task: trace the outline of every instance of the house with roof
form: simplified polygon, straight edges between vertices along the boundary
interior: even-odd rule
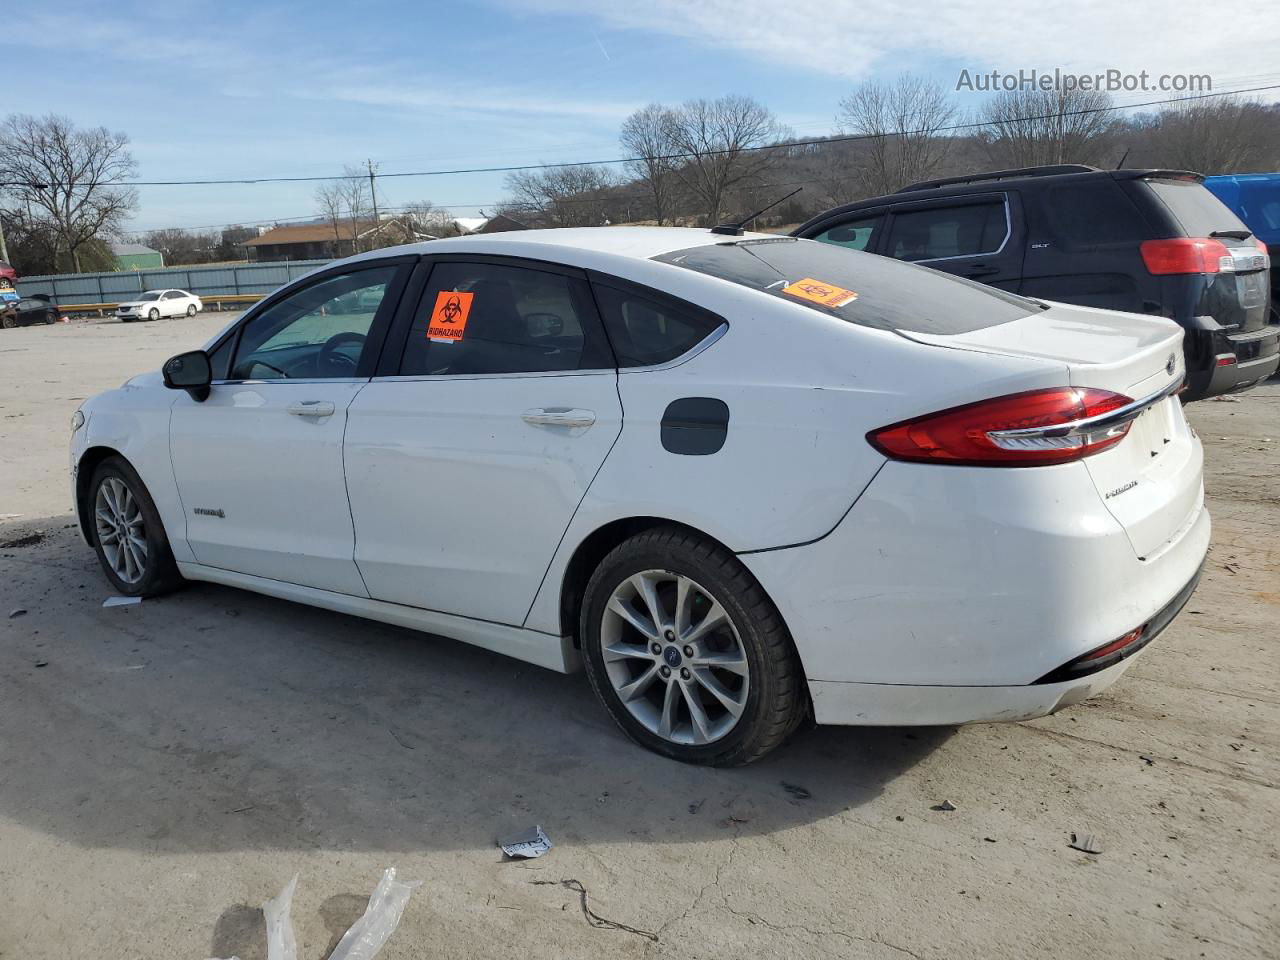
[[[376,248],[431,238],[416,230],[406,218],[390,217],[377,220],[328,220],[296,225],[278,225],[244,242],[249,260],[258,262],[333,259]]]

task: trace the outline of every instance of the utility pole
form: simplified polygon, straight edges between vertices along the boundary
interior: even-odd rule
[[[367,159],[367,165],[375,226],[375,231],[380,221],[376,196],[375,177],[375,168],[371,159]]]
[[[9,257],[3,229],[3,217],[0,213],[0,259],[6,262],[9,262]]]

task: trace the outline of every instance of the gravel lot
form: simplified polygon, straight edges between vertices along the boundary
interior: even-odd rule
[[[720,771],[678,766],[628,744],[594,701],[583,676],[563,677],[460,644],[207,584],[134,607],[102,609],[109,587],[72,524],[65,459],[69,419],[80,400],[201,342],[232,317],[229,313],[147,324],[83,323],[0,331],[0,958],[264,958],[266,940],[259,905],[300,872],[293,913],[302,958],[321,960],[356,916],[386,865],[423,882],[381,957],[856,957],[860,958],[1273,957],[1280,955],[1280,629],[1280,380],[1234,401],[1194,404],[1190,417],[1206,442],[1214,540],[1206,575],[1187,611],[1107,695],[1039,722],[954,729],[812,730],[753,768]],[[539,861],[503,863],[494,838],[540,822],[558,846]],[[580,881],[596,914],[654,935],[592,925],[568,880]],[[1095,857],[1069,848],[1072,831],[1096,834],[1104,851]]]

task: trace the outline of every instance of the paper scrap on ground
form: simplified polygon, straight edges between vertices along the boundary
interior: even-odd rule
[[[107,598],[102,605],[104,607],[112,607],[129,605],[133,605],[141,603],[142,598],[138,597],[113,596]]]
[[[548,851],[554,846],[539,824],[519,835],[506,840],[501,840],[497,843],[508,857],[530,859],[539,857]]]

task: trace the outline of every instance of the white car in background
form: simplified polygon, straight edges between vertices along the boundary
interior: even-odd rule
[[[155,320],[165,317],[193,316],[204,308],[200,297],[185,291],[176,289],[146,291],[135,300],[118,304],[115,315],[124,322],[130,322],[136,320]]]
[[[84,403],[72,422],[71,462],[79,523],[116,592],[149,597],[187,579],[217,582],[466,641],[562,672],[584,667],[605,708],[636,742],[682,761],[735,765],[763,756],[801,723],[927,725],[1034,718],[1106,689],[1173,619],[1194,591],[1211,533],[1202,488],[1202,449],[1176,398],[1184,378],[1180,328],[1170,320],[1033,301],[918,266],[804,239],[674,228],[597,228],[459,237],[365,254],[327,266],[269,296],[206,345]]]

